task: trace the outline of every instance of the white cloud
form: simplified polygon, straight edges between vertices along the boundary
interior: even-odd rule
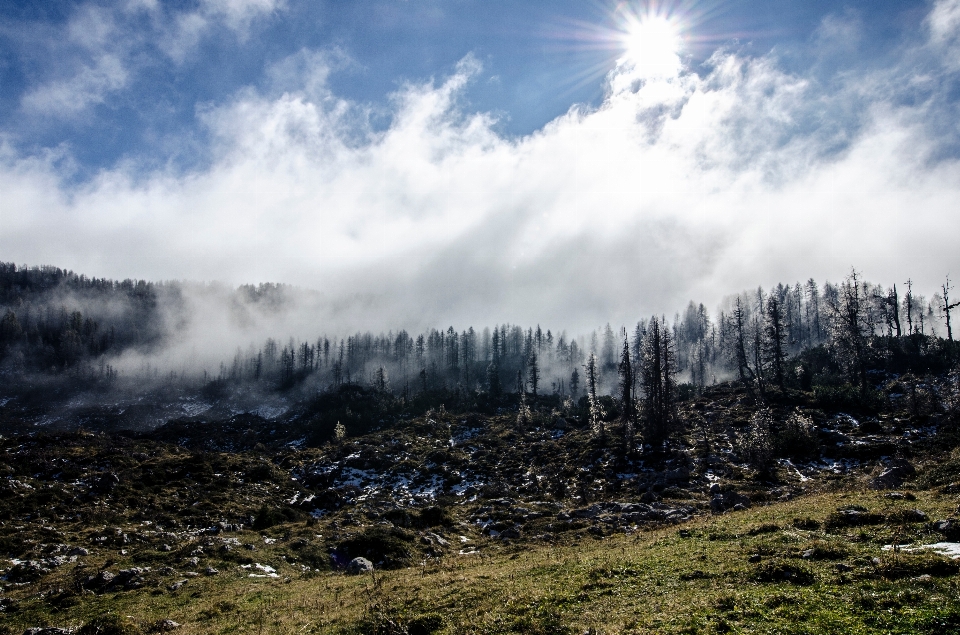
[[[60,264],[95,275],[292,282],[324,291],[329,304],[317,327],[371,328],[515,321],[576,329],[607,321],[628,322],[655,312],[673,312],[692,298],[714,305],[725,295],[743,288],[814,277],[839,279],[854,264],[869,278],[887,284],[912,278],[931,288],[948,272],[960,270],[955,238],[960,234],[960,167],[955,157],[943,156],[928,124],[931,100],[904,101],[900,67],[862,77],[846,74],[830,85],[785,72],[773,57],[754,59],[719,52],[703,76],[688,72],[623,81],[615,70],[603,105],[591,111],[575,108],[530,136],[514,139],[500,136],[490,116],[460,111],[458,97],[480,69],[470,57],[444,80],[404,86],[394,97],[394,119],[380,132],[365,124],[366,107],[335,96],[324,83],[331,66],[327,56],[304,52],[274,68],[276,93],[242,90],[231,102],[206,109],[200,117],[214,135],[212,166],[186,175],[163,172],[136,178],[124,168],[109,170],[78,190],[59,190],[51,164],[3,155],[0,185],[15,221],[4,221],[3,250],[7,259]],[[292,71],[310,78],[298,91],[289,85]],[[950,74],[947,66],[929,72]]]
[[[103,103],[107,95],[126,86],[129,74],[122,61],[117,56],[110,54],[102,54],[88,64],[82,64],[73,76],[42,85],[24,95],[21,104],[27,111],[44,115],[61,117],[73,115],[93,105]]]
[[[218,27],[226,29],[242,40],[247,38],[255,21],[285,8],[285,0],[204,0],[192,11],[169,11],[159,2],[144,0],[105,6],[88,3],[79,5],[61,29],[44,33],[27,29],[23,35],[24,45],[33,50],[46,50],[50,68],[45,70],[46,76],[25,92],[20,101],[24,112],[52,117],[72,118],[128,87],[143,66],[157,62],[150,59],[155,46],[175,62],[182,63],[194,53],[199,43]]]

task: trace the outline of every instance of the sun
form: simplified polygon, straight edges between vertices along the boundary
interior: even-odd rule
[[[671,76],[676,74],[680,66],[680,54],[682,46],[679,26],[668,17],[652,15],[631,19],[624,34],[623,43],[625,50],[624,61],[630,63],[646,76]]]

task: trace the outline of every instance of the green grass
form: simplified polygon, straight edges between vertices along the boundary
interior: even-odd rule
[[[279,541],[266,546],[258,532],[229,534],[258,548],[244,555],[277,568],[279,578],[253,578],[235,562],[211,554],[199,565],[212,564],[222,572],[217,576],[194,576],[179,592],[166,589],[179,576],[157,576],[155,586],[103,594],[77,592],[73,580],[82,573],[95,572],[111,558],[110,571],[136,565],[137,545],[130,546],[126,556],[111,548],[85,559],[85,570],[68,564],[35,584],[8,586],[3,596],[17,599],[19,610],[2,615],[9,633],[40,625],[78,627],[100,615],[113,614],[127,620],[128,631],[147,630],[160,619],[170,618],[184,625],[177,633],[582,633],[590,628],[597,633],[956,633],[960,627],[960,585],[953,563],[931,554],[882,551],[883,544],[939,541],[923,522],[832,528],[824,522],[839,508],[859,505],[886,518],[896,518],[898,510],[920,508],[932,519],[950,516],[958,497],[923,490],[914,501],[893,501],[873,491],[813,494],[789,501],[652,531],[602,538],[568,536],[562,544],[508,543],[482,538],[471,528],[455,525],[446,535],[466,534],[479,546],[478,555],[453,555],[418,562],[410,567],[359,576],[303,570],[299,563],[287,563],[293,541],[316,530],[296,522],[269,529]],[[163,562],[151,563],[155,573]]]

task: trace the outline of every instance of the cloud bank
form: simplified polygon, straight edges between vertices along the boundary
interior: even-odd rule
[[[7,143],[0,147],[0,189],[3,193],[3,260],[56,264],[97,276],[294,283],[323,293],[318,330],[537,322],[575,330],[677,310],[692,298],[714,307],[723,296],[743,288],[811,277],[838,280],[854,265],[877,283],[901,283],[909,276],[932,290],[947,273],[960,271],[960,151],[960,130],[955,88],[960,67],[960,1],[935,3],[922,36],[903,44],[896,63],[883,68],[845,67],[835,59],[802,73],[785,71],[774,53],[759,58],[721,49],[702,68],[652,75],[623,59],[609,74],[604,102],[594,110],[576,106],[532,135],[512,138],[499,134],[494,116],[470,111],[461,101],[465,86],[484,73],[478,61],[467,56],[449,76],[401,86],[391,98],[390,125],[375,127],[373,107],[337,96],[326,80],[344,60],[336,51],[305,51],[264,71],[272,88],[240,90],[229,102],[199,106],[197,117],[210,138],[208,165],[185,173],[166,168],[145,173],[121,164],[80,185],[64,184],[55,154],[26,156]],[[69,79],[37,88],[25,101],[61,112],[68,93],[83,95],[77,105],[103,99],[123,85],[123,67],[102,56]],[[278,8],[273,2],[207,3],[196,14],[197,25],[215,18],[241,33],[251,16]],[[814,36],[824,55],[843,55],[857,26],[833,15]],[[192,43],[188,16],[173,22],[170,54]]]

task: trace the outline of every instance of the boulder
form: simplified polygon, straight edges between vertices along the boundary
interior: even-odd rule
[[[960,521],[954,517],[949,519],[943,519],[932,523],[931,528],[940,533],[949,541],[951,542],[960,540]]]
[[[719,514],[731,510],[739,511],[751,507],[751,502],[748,497],[733,491],[718,492],[712,497],[710,502],[711,510],[714,514]]]
[[[369,560],[362,557],[356,557],[349,562],[346,568],[347,572],[351,574],[359,574],[374,571],[374,564]]]
[[[871,482],[871,486],[875,489],[896,489],[902,486],[905,480],[912,477],[916,474],[916,470],[910,462],[903,459],[891,459],[886,462],[886,467],[879,476],[875,477]]]

